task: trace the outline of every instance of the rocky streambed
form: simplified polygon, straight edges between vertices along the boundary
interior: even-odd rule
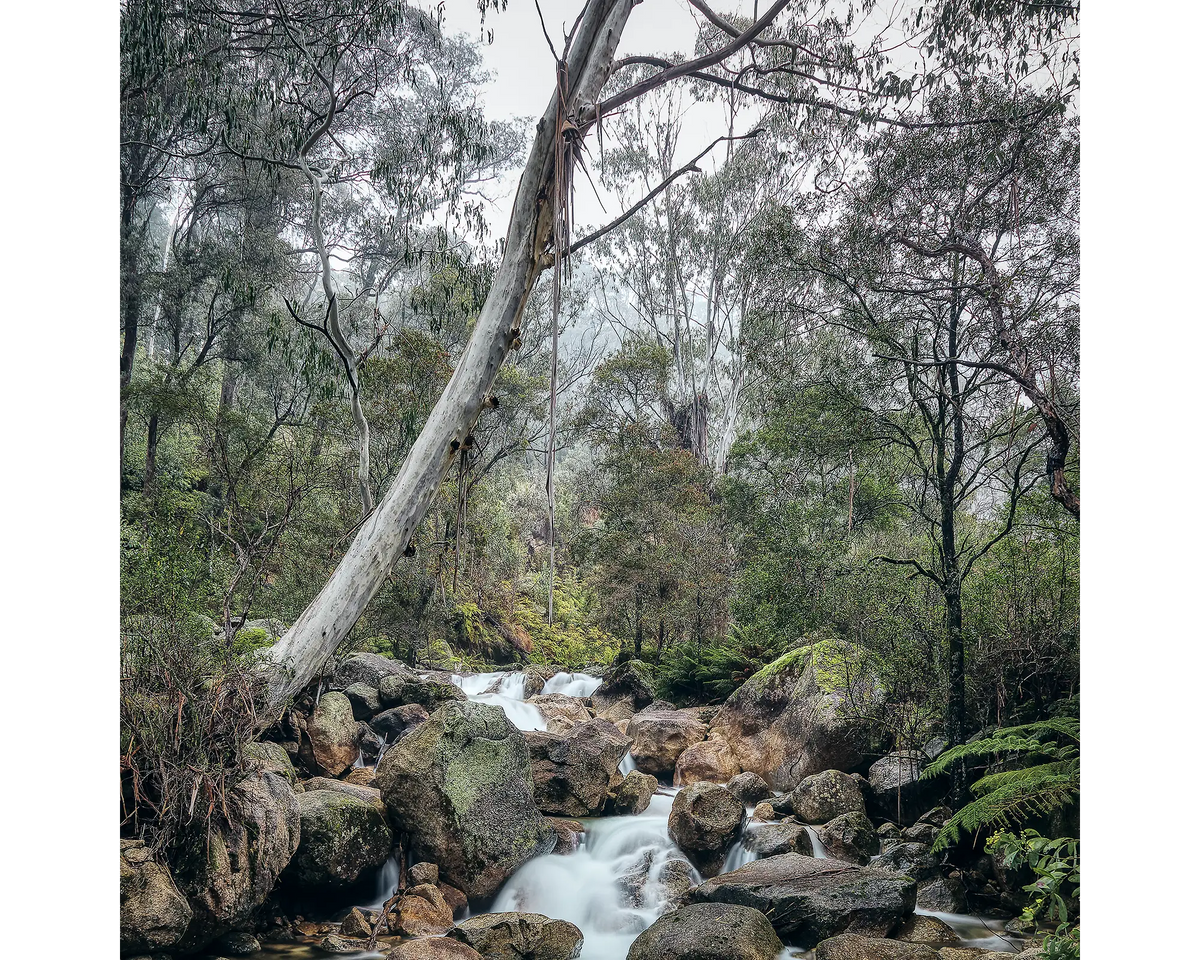
[[[916,780],[928,755],[888,754],[871,761],[870,743],[836,718],[837,689],[822,684],[812,657],[766,668],[720,708],[681,708],[657,699],[633,663],[601,677],[539,668],[487,674],[416,673],[382,657],[360,653],[338,664],[306,711],[303,702],[246,753],[253,768],[238,789],[246,795],[245,829],[221,832],[201,869],[158,862],[138,841],[122,841],[122,956],[352,957],[567,960],[814,957],[818,960],[959,960],[1037,950],[1005,922],[1017,911],[1010,883],[989,857],[958,864],[931,853],[930,843],[949,811],[939,805],[938,785]]]

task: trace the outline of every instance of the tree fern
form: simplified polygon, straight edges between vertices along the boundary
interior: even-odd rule
[[[1033,723],[996,730],[992,736],[954,747],[944,753],[922,773],[922,778],[931,778],[948,770],[953,764],[971,759],[990,759],[995,768],[971,786],[975,798],[951,817],[939,832],[933,847],[936,852],[956,843],[964,832],[1009,827],[1035,816],[1044,815],[1075,802],[1079,794],[1080,761],[1079,756],[1080,731],[1079,720],[1074,717],[1059,717]]]

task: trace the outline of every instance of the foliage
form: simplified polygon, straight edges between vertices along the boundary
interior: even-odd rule
[[[970,786],[975,798],[955,813],[939,831],[933,850],[942,850],[957,842],[963,833],[1014,825],[1032,816],[1047,814],[1076,802],[1080,785],[1079,721],[1077,717],[1060,716],[1028,724],[998,729],[990,736],[953,747],[943,753],[922,772],[922,778],[932,778],[969,759],[994,759],[989,772]]]
[[[1056,925],[1055,933],[1042,941],[1042,955],[1049,960],[1080,960],[1080,929],[1077,921],[1080,885],[1079,840],[1072,838],[1049,839],[1030,829],[1025,829],[1017,836],[1007,830],[995,834],[987,840],[987,851],[999,858],[1006,868],[1030,867],[1036,879],[1022,888],[1032,897],[1022,913],[1022,919],[1029,922],[1047,921]]]
[[[785,646],[779,641],[734,625],[726,638],[719,638],[697,649],[694,644],[683,643],[669,647],[660,660],[658,674],[658,694],[665,699],[682,703],[714,704],[723,702],[748,679],[779,656]]]

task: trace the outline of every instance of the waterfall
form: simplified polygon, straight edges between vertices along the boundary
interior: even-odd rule
[[[618,769],[621,774],[626,776],[637,769],[634,761],[631,752],[627,752],[621,761]]]
[[[600,678],[583,673],[575,673],[559,672],[546,681],[542,694],[558,694],[575,697],[590,697],[602,682]]]
[[[759,854],[753,848],[753,834],[765,824],[763,822],[746,819],[743,824],[742,833],[728,851],[720,873],[725,874],[760,858]]]
[[[509,671],[467,675],[454,675],[450,678],[467,696],[469,700],[500,706],[514,726],[523,731],[547,730],[547,723],[540,710],[535,706],[524,701],[525,674],[518,671]]]
[[[363,905],[363,909],[380,910],[391,896],[395,893],[401,871],[401,860],[402,854],[393,854],[379,869],[375,878],[375,885],[371,902]]]
[[[811,826],[805,825],[804,828],[808,835],[811,841],[813,850],[813,857],[817,859],[825,859],[829,857],[826,848],[819,838],[816,829]]]
[[[931,911],[916,907],[914,914],[933,917],[941,920],[951,927],[962,941],[961,946],[980,948],[988,951],[1006,953],[1016,952],[1013,942],[1004,936],[1003,921],[993,921],[999,928],[999,932],[983,918],[979,916]]]

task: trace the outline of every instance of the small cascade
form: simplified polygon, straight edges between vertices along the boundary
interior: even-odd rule
[[[663,788],[653,797],[647,810],[636,816],[607,817],[583,821],[586,831],[581,846],[570,854],[541,856],[525,864],[506,882],[489,911],[527,911],[567,920],[578,926],[585,936],[580,960],[610,960],[625,957],[633,940],[661,914],[665,905],[660,880],[666,862],[687,859],[669,838],[667,823],[676,788]],[[700,879],[691,867],[695,883]]]
[[[760,858],[760,854],[753,850],[753,835],[765,824],[760,821],[747,820],[744,825],[740,836],[730,849],[720,870],[721,874],[729,873],[747,864]]]
[[[819,838],[816,829],[806,824],[804,828],[807,833],[811,841],[813,850],[813,857],[817,859],[828,859],[828,854],[826,848]]]
[[[559,672],[547,680],[542,691],[543,694],[558,694],[574,697],[589,697],[601,685],[602,679],[583,673],[575,673]]]
[[[931,911],[918,907],[914,909],[915,914],[933,917],[941,920],[951,927],[961,940],[963,947],[980,948],[987,951],[1005,953],[1014,953],[1018,952],[1012,940],[1004,936],[1003,921],[996,920],[990,921],[978,916]]]
[[[518,671],[499,671],[491,673],[451,676],[452,682],[463,690],[469,700],[500,706],[514,726],[523,731],[546,730],[547,724],[545,718],[537,707],[524,701],[525,674]]]
[[[618,770],[621,774],[626,776],[630,773],[634,772],[637,768],[632,756],[631,752],[627,752],[619,764]]]
[[[380,910],[391,896],[395,893],[401,872],[401,862],[402,854],[393,854],[378,870],[376,874],[374,889],[370,903],[361,905],[365,909]]]

